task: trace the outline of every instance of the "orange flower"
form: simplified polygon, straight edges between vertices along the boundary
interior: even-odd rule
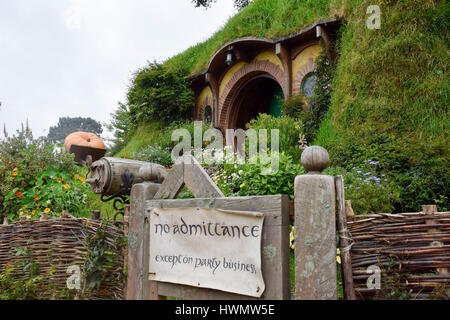
[[[65,185],[64,186],[65,189],[69,189],[70,187],[71,186],[67,184]]]
[[[34,198],[34,201],[38,201],[39,199],[36,195]]]
[[[46,213],[48,213],[52,210],[50,208],[46,208],[44,211]]]

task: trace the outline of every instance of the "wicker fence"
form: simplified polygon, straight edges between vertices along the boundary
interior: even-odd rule
[[[424,206],[423,212],[395,214],[352,215],[351,206],[347,206],[346,210],[338,210],[346,213],[344,228],[340,228],[344,290],[346,299],[445,299],[450,297],[450,212],[436,212],[436,206]],[[94,236],[100,225],[99,221],[89,219],[61,218],[57,219],[24,221],[0,225],[0,273],[8,265],[20,261],[23,257],[17,256],[15,248],[27,248],[30,253],[30,259],[38,264],[42,275],[47,278],[52,288],[52,294],[49,298],[53,298],[65,290],[68,277],[67,268],[76,265],[83,269],[87,256],[86,238]],[[101,288],[88,294],[88,299],[123,299],[125,295],[124,278],[118,277],[102,284]],[[118,259],[111,269],[111,274],[121,274],[124,267],[126,252],[118,249],[117,240],[124,236],[124,231],[108,223],[105,227],[105,238],[110,247],[119,250]],[[374,266],[381,271],[380,276],[380,288],[370,288],[367,281],[374,275]]]
[[[357,216],[347,215],[347,226],[349,238],[352,241],[350,255],[352,279],[345,279],[344,283],[346,299],[447,299],[450,295],[450,212],[437,212],[436,206],[423,206],[423,212],[396,214],[380,214]],[[373,275],[378,267],[379,272],[380,286],[375,288]],[[341,247],[341,251],[347,249]],[[368,281],[373,285],[368,285]]]
[[[16,248],[27,249],[30,253],[29,259],[39,266],[39,274],[47,278],[53,294],[49,298],[54,298],[65,290],[67,278],[71,275],[66,272],[69,266],[78,266],[82,271],[87,257],[86,239],[95,235],[100,225],[99,221],[87,219],[67,218],[25,221],[0,225],[0,273],[7,264],[11,265],[23,259],[23,257],[16,255]],[[87,294],[88,299],[124,299],[124,282],[118,275],[116,279],[102,283],[101,287]],[[116,240],[123,237],[123,230],[108,224],[104,226],[105,240],[111,248],[120,250]],[[116,261],[111,268],[111,274],[121,274],[124,267],[124,252],[119,251]]]

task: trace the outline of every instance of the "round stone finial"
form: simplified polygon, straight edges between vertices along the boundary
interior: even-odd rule
[[[306,170],[310,173],[319,173],[328,167],[329,163],[329,155],[326,149],[322,147],[318,146],[310,146],[303,151],[301,157],[301,163]]]

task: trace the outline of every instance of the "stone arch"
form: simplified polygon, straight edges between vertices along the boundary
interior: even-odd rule
[[[251,63],[244,66],[235,73],[227,84],[222,94],[219,98],[219,109],[218,117],[219,115],[218,123],[221,128],[226,129],[229,124],[229,119],[234,99],[243,87],[256,76],[264,74],[276,81],[281,86],[284,96],[288,98],[289,93],[284,72],[280,68],[280,67],[266,60],[260,61],[256,60]]]
[[[199,120],[203,121],[203,115],[207,106],[209,106],[211,107],[213,112],[212,112],[214,115],[214,108],[213,101],[211,97],[206,97],[201,103],[198,108],[197,114],[196,117]],[[214,120],[213,118],[212,120]]]
[[[304,77],[308,74],[314,71],[316,67],[316,63],[314,62],[312,58],[310,58],[307,64],[302,67],[297,73],[294,79],[293,84],[293,95],[298,95],[302,92],[301,87]]]

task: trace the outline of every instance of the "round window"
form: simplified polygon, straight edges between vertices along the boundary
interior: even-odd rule
[[[308,73],[303,79],[302,84],[302,93],[305,97],[309,98],[313,96],[317,83],[317,76],[315,73],[311,72],[312,73]]]
[[[208,125],[212,123],[212,110],[211,106],[206,106],[204,111],[203,120],[206,125]]]

